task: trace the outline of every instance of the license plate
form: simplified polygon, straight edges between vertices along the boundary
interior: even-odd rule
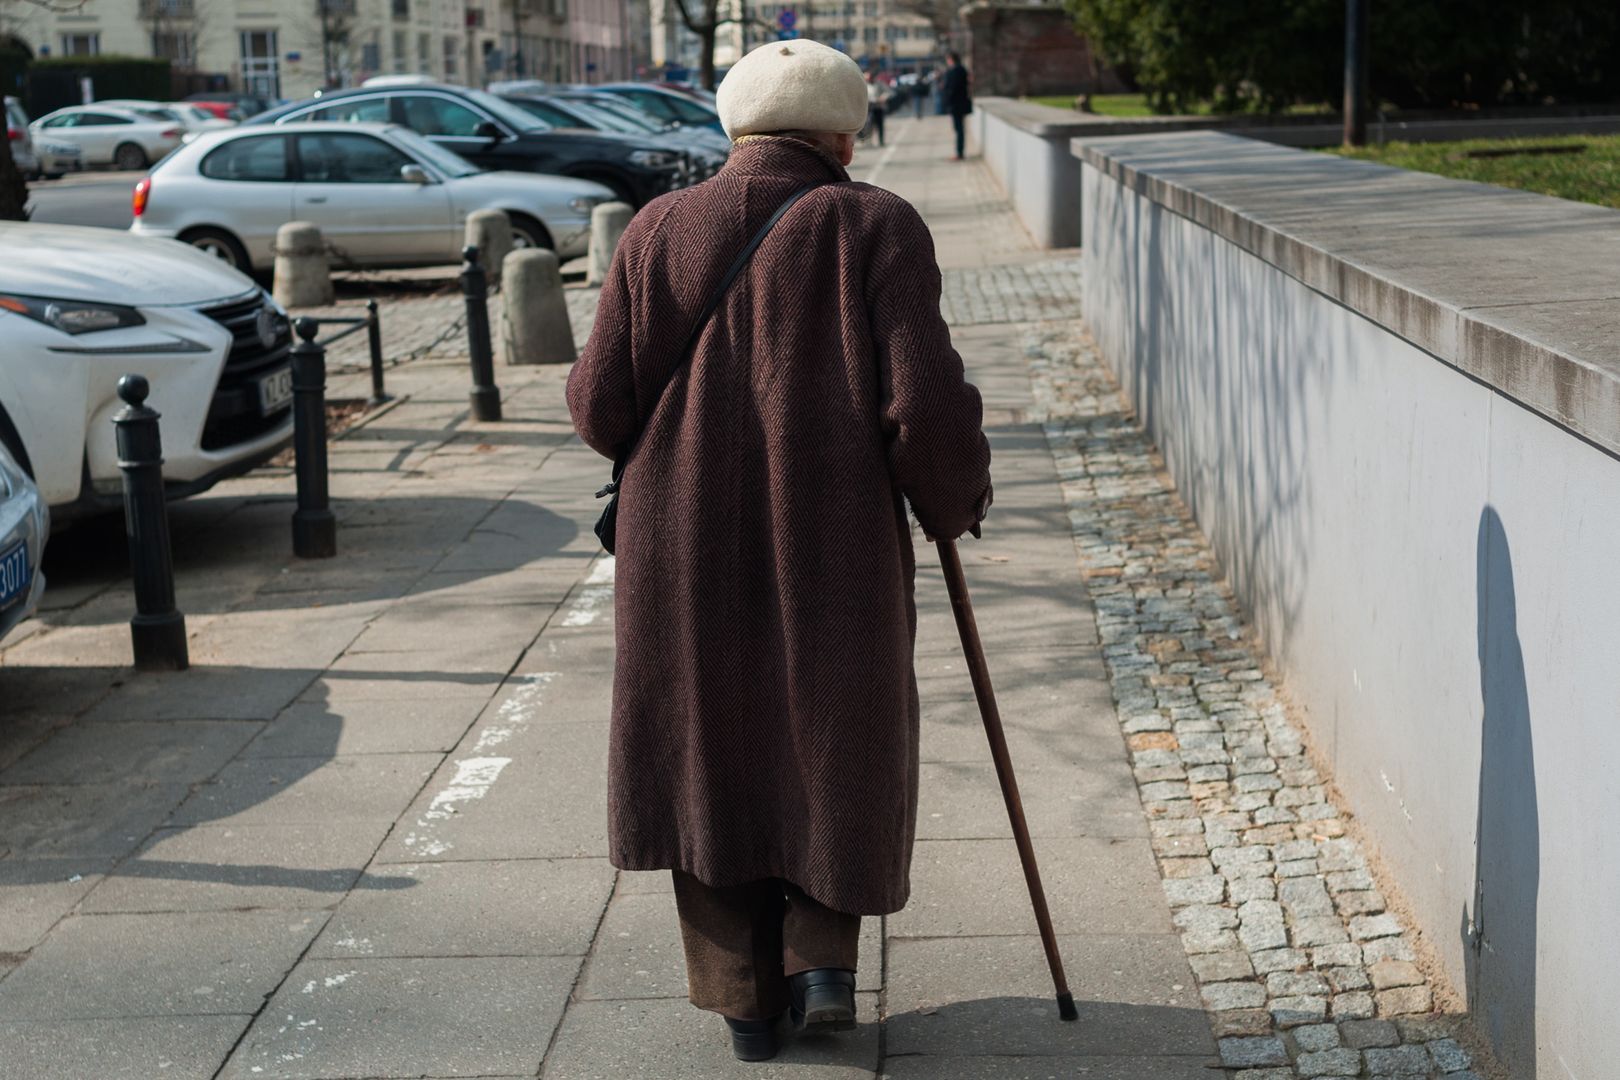
[[[0,555],[0,609],[26,596],[31,579],[31,572],[25,543],[18,543]]]
[[[258,381],[261,415],[269,415],[286,407],[292,402],[293,395],[291,367],[287,367],[271,373]]]

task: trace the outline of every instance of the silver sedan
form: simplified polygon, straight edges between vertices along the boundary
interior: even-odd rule
[[[592,208],[614,197],[607,187],[579,179],[519,172],[485,172],[409,129],[388,123],[308,122],[207,133],[173,153],[135,186],[132,233],[180,240],[207,251],[241,270],[271,268],[276,230],[287,221],[308,221],[318,225],[338,267],[393,267],[459,262],[467,215],[479,209],[502,209],[512,221],[515,246],[551,248],[565,259],[586,253]]]
[[[49,515],[44,501],[26,473],[8,451],[5,438],[0,438],[0,638],[35,610],[44,588],[44,579],[39,567],[49,530]]]

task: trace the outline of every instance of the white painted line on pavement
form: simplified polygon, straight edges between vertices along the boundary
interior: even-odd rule
[[[878,178],[887,166],[901,143],[911,131],[911,125],[901,125],[896,138],[888,143],[887,147],[872,170],[866,178],[865,183],[876,184]]]
[[[585,579],[582,588],[560,624],[565,627],[587,626],[595,622],[605,608],[612,602],[615,571],[615,560],[613,556],[604,556],[595,565]]]

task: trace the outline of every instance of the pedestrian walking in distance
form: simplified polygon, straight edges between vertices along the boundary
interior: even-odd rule
[[[971,91],[971,75],[963,65],[959,54],[953,51],[947,54],[946,68],[942,76],[942,94],[944,107],[952,119],[955,141],[954,160],[963,160],[965,144],[965,117],[972,112]]]
[[[928,228],[911,205],[891,192],[848,180],[855,135],[867,120],[868,94],[858,66],[844,54],[808,40],[763,44],[734,65],[718,91],[717,109],[735,150],[709,181],[653,200],[634,217],[616,249],[589,342],[568,380],[567,403],[581,439],[623,466],[615,530],[616,656],[609,761],[609,839],[614,866],[672,872],[692,1004],[725,1017],[737,1057],[760,1061],[775,1055],[784,1025],[827,1032],[853,1028],[859,918],[897,912],[907,902],[917,803],[919,710],[914,670],[913,533],[906,506],[929,537],[955,538],[981,521],[992,499],[981,407],[940,314],[940,277]],[[754,257],[724,282],[754,240]]]
[[[868,101],[868,127],[876,136],[878,145],[882,147],[885,143],[885,132],[884,125],[887,103],[890,93],[888,87],[876,78],[873,73],[867,72],[865,76],[866,90]]]

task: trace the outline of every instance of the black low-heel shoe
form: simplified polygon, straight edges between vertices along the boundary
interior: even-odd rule
[[[796,1031],[835,1032],[852,1030],[855,1026],[855,973],[844,969],[822,968],[796,974],[789,979],[793,1002],[791,1014]]]
[[[767,1061],[775,1057],[779,1048],[776,1032],[777,1020],[739,1020],[726,1017],[725,1021],[730,1031],[733,1053],[738,1060],[749,1062]]]

